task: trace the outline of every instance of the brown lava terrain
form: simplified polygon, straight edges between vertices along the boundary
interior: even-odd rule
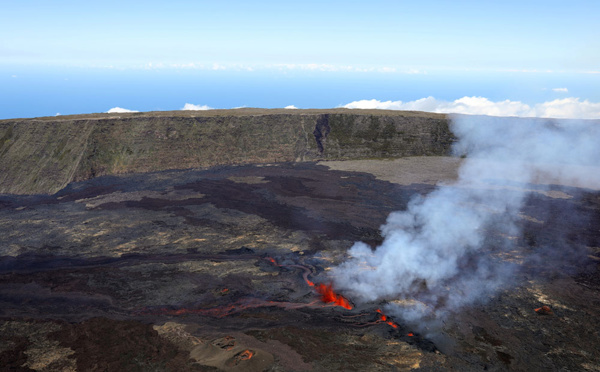
[[[600,194],[598,190],[568,185],[514,184],[532,191],[521,213],[520,236],[505,236],[491,229],[486,232],[486,252],[499,260],[512,262],[518,267],[509,286],[446,319],[441,329],[428,331],[378,313],[383,303],[350,304],[350,309],[324,302],[318,286],[330,284],[329,269],[347,259],[347,250],[358,240],[376,247],[382,240],[379,229],[391,212],[405,209],[413,196],[430,193],[438,182],[453,180],[461,159],[440,156],[387,160],[309,161],[219,166],[203,169],[107,175],[71,183],[53,195],[0,194],[0,371],[429,371],[534,370],[600,371],[600,276]],[[515,249],[507,253],[495,248],[513,241]]]
[[[600,217],[599,193],[572,187],[532,194],[523,212],[524,235],[518,238],[519,253],[503,258],[519,262],[522,252],[540,251],[562,231],[569,230],[567,244],[587,250],[575,260],[552,258],[523,263],[512,287],[447,320],[441,337],[422,335],[395,319],[396,328],[378,320],[377,304],[362,304],[349,310],[319,301],[320,296],[305,282],[328,283],[327,268],[342,261],[353,242],[360,240],[376,245],[381,239],[378,229],[390,212],[404,209],[411,196],[432,191],[434,179],[406,185],[385,181],[365,172],[337,171],[317,163],[283,163],[270,165],[229,167],[200,171],[175,171],[103,177],[73,184],[51,196],[4,196],[0,199],[3,255],[0,264],[1,341],[0,358],[4,370],[178,370],[283,371],[452,369],[459,370],[597,370],[600,360],[597,320],[600,312],[600,283],[597,270]],[[410,175],[409,167],[418,167],[420,161],[445,163],[450,175],[459,162],[455,158],[409,158],[394,166]],[[588,218],[570,221],[559,214],[566,209],[578,209]],[[553,314],[541,315],[533,309],[548,305]],[[505,238],[490,231],[489,246]],[[381,161],[380,168],[393,162]]]

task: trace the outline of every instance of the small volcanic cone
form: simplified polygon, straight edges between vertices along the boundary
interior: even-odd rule
[[[221,348],[228,351],[233,349],[236,345],[236,341],[234,337],[230,336],[226,336],[224,337],[216,340],[212,342],[213,345]]]
[[[237,363],[238,363],[243,360],[247,360],[252,358],[254,356],[255,352],[251,350],[247,349],[246,349],[235,355],[235,357],[234,357]]]
[[[263,350],[255,348],[249,349],[249,345],[245,345],[239,342],[233,336],[226,336],[209,342],[205,342],[193,348],[190,352],[190,357],[194,359],[201,365],[213,367],[223,371],[234,372],[259,372],[271,369],[275,362],[273,355]]]
[[[337,306],[340,306],[346,309],[351,310],[353,307],[347,299],[341,295],[335,293],[332,288],[331,284],[326,285],[324,284],[320,284],[315,287],[317,292],[321,295],[321,301],[325,303],[332,303]]]

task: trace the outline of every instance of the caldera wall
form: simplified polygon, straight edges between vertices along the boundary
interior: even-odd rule
[[[391,158],[407,156],[448,154],[454,138],[449,129],[447,116],[427,113],[371,110],[282,110],[240,109],[233,110],[190,111],[79,115],[65,117],[5,120],[0,121],[0,193],[27,194],[56,192],[71,182],[109,174],[157,171],[169,169],[203,168],[221,165],[342,159]]]

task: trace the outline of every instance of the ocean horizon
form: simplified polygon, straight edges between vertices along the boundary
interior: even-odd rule
[[[229,69],[218,70],[157,68],[135,69],[114,69],[108,68],[5,66],[0,69],[0,99],[3,103],[0,109],[0,119],[24,118],[105,112],[116,107],[134,111],[166,111],[183,109],[186,104],[216,109],[227,109],[243,107],[280,108],[291,106],[302,109],[341,107],[360,100],[391,101],[409,102],[431,97],[443,102],[452,102],[465,97],[481,97],[493,102],[511,101],[532,105],[573,97],[581,101],[600,102],[600,74],[587,73],[512,71],[491,72],[487,71],[446,71],[442,70],[398,72],[376,71],[330,71],[277,68],[252,71]]]

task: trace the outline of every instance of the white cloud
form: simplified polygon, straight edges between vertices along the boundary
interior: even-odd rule
[[[55,116],[60,116],[61,114],[60,113],[56,113]]]
[[[198,111],[203,110],[211,110],[212,108],[206,105],[198,105],[187,103],[185,103],[184,107],[180,110],[194,110]]]
[[[115,107],[108,110],[107,113],[127,113],[138,112],[140,111],[125,109],[126,108]]]
[[[600,118],[600,102],[595,103],[587,100],[581,101],[577,98],[570,97],[570,98],[559,99],[535,105],[536,112],[540,114],[534,116],[565,118],[594,119]]]
[[[552,89],[554,92],[567,93],[568,93],[568,89],[566,88],[554,88]]]
[[[452,101],[438,100],[431,96],[417,100],[405,102],[399,101],[359,100],[341,106],[352,109],[377,109],[422,111],[438,113],[453,113],[477,115],[502,116],[535,117],[571,118],[584,119],[600,119],[600,102],[596,103],[571,97],[537,104],[531,106],[522,102],[507,100],[494,102],[484,97],[465,97]]]
[[[283,108],[285,109],[299,109],[295,106],[293,105],[289,105],[285,107]]]

